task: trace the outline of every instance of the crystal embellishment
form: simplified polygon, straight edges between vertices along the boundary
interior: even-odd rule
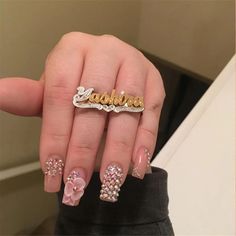
[[[150,151],[149,153],[148,149],[145,149],[145,153],[147,157],[147,161],[148,159],[147,164],[147,168],[150,167],[151,156],[152,158]]]
[[[46,165],[46,169],[44,173],[46,175],[54,177],[54,176],[58,175],[62,175],[63,171],[64,165],[63,161],[60,159],[55,158],[51,158],[47,160],[45,164]]]
[[[101,188],[100,195],[100,199],[104,201],[112,202],[116,202],[118,199],[120,189],[122,181],[122,178],[123,174],[122,169],[119,165],[115,164],[112,164],[107,167],[107,168],[104,175],[103,182]]]
[[[67,177],[67,180],[65,184],[63,199],[63,203],[70,206],[75,206],[79,204],[80,199],[83,195],[84,193],[84,189],[86,185],[85,180],[80,176],[79,172],[75,171],[71,171],[73,172]]]

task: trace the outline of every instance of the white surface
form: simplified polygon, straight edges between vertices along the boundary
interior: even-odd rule
[[[168,185],[170,201],[170,215],[176,235],[235,235],[235,166],[235,79],[235,66],[236,56],[229,63],[199,102],[178,129],[155,159],[152,164],[163,168],[167,170],[169,174]]]

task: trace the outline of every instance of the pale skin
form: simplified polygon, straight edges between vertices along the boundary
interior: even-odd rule
[[[79,168],[83,169],[86,184],[88,184],[97,162],[100,170],[100,177],[102,181],[105,169],[112,161],[122,166],[124,175],[123,183],[131,165],[135,160],[139,148],[144,145],[152,154],[155,147],[160,115],[165,93],[161,77],[157,69],[136,49],[113,36],[107,35],[97,36],[76,32],[71,32],[63,36],[48,55],[42,75],[39,82],[25,78],[1,78],[0,83],[0,110],[23,116],[42,116],[42,124],[40,146],[40,162],[44,171],[46,160],[52,155],[60,157],[65,163],[63,177],[57,177],[52,181],[45,179],[45,192],[57,192],[60,188],[61,180],[65,181],[72,169]],[[76,89],[79,85],[88,88],[93,87],[97,93],[110,92],[115,89],[117,93],[123,91],[133,96],[143,96],[145,109],[142,114],[125,112],[118,113],[101,111],[94,109],[79,109],[74,107],[72,103],[72,97],[76,93]],[[107,133],[104,142],[104,150],[97,155],[102,138],[106,129]],[[100,162],[96,156],[100,156]]]

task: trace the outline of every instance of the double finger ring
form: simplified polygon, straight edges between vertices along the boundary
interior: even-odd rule
[[[116,92],[114,88],[111,93],[110,95],[106,92],[105,92],[101,94],[97,93],[94,92],[94,88],[90,88],[86,89],[81,86],[77,88],[77,92],[73,97],[73,104],[75,107],[82,108],[95,108],[99,110],[103,110],[107,112],[113,111],[117,113],[124,111],[131,112],[142,112],[144,109],[144,102],[143,97],[139,96],[133,96],[129,95],[122,91],[120,94],[116,94]]]

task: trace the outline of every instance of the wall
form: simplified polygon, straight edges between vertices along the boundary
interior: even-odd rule
[[[233,45],[234,23],[233,1],[180,1],[174,0],[170,1],[162,0],[151,1],[147,0],[139,1],[126,0],[120,1],[108,1],[102,0],[84,1],[71,0],[65,1],[1,0],[0,5],[0,77],[9,76],[24,76],[34,79],[38,79],[43,69],[45,58],[51,49],[64,33],[72,31],[81,31],[96,34],[102,34],[106,33],[113,34],[133,45],[141,48],[159,57],[212,79],[230,58],[234,51]],[[56,213],[55,196],[43,192],[42,175],[39,171],[5,180],[0,183],[0,212],[0,234],[12,234],[24,228],[31,228],[49,215]],[[40,118],[21,118],[0,112],[0,175],[6,169],[38,160],[38,145],[40,129]]]
[[[235,91],[236,81],[236,55],[230,61],[198,103],[186,118],[155,159],[152,164],[159,167],[164,168],[168,171],[168,183],[170,206],[169,204],[170,215],[176,236],[231,236],[236,235],[236,197],[235,186],[236,182],[235,175],[235,159],[236,147],[235,143],[236,137],[235,129],[236,125],[236,95]]]
[[[191,71],[213,80],[232,57],[235,51],[234,49],[235,37],[234,0],[199,0],[195,1],[189,0],[142,0],[142,9],[140,23],[139,37],[138,46],[143,49],[159,57]]]
[[[79,31],[97,34],[113,34],[132,44],[136,44],[140,11],[140,6],[138,2],[130,1],[70,1],[32,1],[14,1],[0,1],[0,77],[9,76],[23,76],[38,80],[43,70],[45,59],[48,53],[64,33],[72,31]],[[1,133],[5,133],[0,137],[1,145],[0,156],[7,158],[7,160],[3,159],[0,163],[0,169],[6,168],[13,165],[18,165],[20,160],[21,164],[30,161],[37,159],[37,150],[39,127],[39,121],[28,119],[12,118],[11,116],[2,113],[0,117]],[[9,144],[9,140],[13,140],[14,150]],[[13,131],[21,136],[12,136]],[[21,137],[24,133],[26,136]]]
[[[140,6],[139,1],[79,1],[75,0],[61,1],[43,1],[7,0],[5,1],[0,1],[0,77],[9,76],[25,76],[34,79],[38,79],[43,69],[45,59],[48,53],[60,38],[64,34],[71,31],[79,31],[96,34],[113,34],[132,44],[136,44],[138,34],[138,30],[140,11]],[[40,120],[37,118],[21,118],[0,112],[0,193],[0,235],[9,234],[13,234],[25,228],[30,228],[38,224],[46,217],[56,213],[55,195],[47,194],[43,192],[42,179],[42,175],[39,171],[30,173],[26,175],[18,176],[1,182],[1,175],[9,168],[24,164],[38,160],[38,147],[40,128]]]

